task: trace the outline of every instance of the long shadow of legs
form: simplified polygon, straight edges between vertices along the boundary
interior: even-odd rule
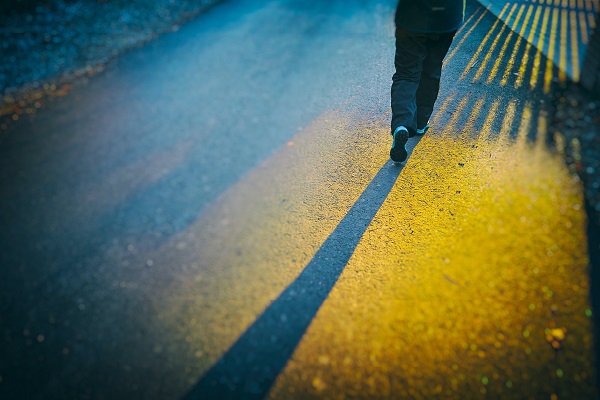
[[[185,396],[185,400],[198,399],[257,399],[264,398],[291,356],[308,327],[340,276],[364,233],[394,185],[402,168],[387,162],[378,173],[334,231],[325,242],[295,281],[268,307],[220,360],[204,375],[193,389]]]

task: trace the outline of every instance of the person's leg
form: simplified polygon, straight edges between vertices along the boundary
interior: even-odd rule
[[[455,33],[433,35],[427,40],[427,54],[423,61],[421,80],[416,93],[416,100],[417,110],[415,123],[418,129],[423,129],[427,124],[430,118],[438,95],[442,70],[443,60],[447,53],[452,42]]]
[[[395,72],[391,89],[391,104],[392,112],[391,131],[392,135],[399,126],[405,126],[413,135],[416,129],[415,122],[415,116],[417,111],[416,96],[422,69],[424,57],[426,53],[425,40],[422,35],[415,35],[400,29],[396,29],[396,35]]]

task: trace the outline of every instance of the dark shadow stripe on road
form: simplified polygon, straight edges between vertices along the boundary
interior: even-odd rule
[[[348,262],[364,233],[396,182],[402,168],[390,162],[385,164],[295,281],[290,284],[282,293],[257,319],[229,350],[222,356],[185,397],[186,400],[197,399],[260,399],[265,397],[278,376],[284,368],[320,307],[328,296]]]

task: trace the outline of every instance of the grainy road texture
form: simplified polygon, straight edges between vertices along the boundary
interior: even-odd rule
[[[411,139],[411,155],[405,167],[389,163],[389,93],[393,64],[393,1],[225,1],[188,24],[117,60],[87,84],[9,127],[0,148],[0,322],[0,399],[320,398],[592,398],[595,394],[585,228],[581,182],[566,169],[559,151],[547,149],[548,114],[544,92],[547,59],[475,2],[469,4],[468,18],[446,60],[443,86],[432,127],[424,139]],[[550,63],[553,77],[561,73]]]

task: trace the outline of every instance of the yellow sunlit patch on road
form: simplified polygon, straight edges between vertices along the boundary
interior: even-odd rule
[[[502,24],[502,26],[499,32],[495,37],[490,47],[486,49],[486,54],[477,71],[472,81],[474,82],[478,80],[481,76],[491,58],[492,55],[502,35],[506,29],[506,25]],[[511,18],[517,7],[515,3],[511,8],[506,21],[510,21]]]
[[[560,82],[566,82],[567,60],[567,50],[568,29],[569,25],[568,12],[566,9],[562,9],[560,16],[560,25],[559,48],[559,78]]]
[[[150,255],[156,265],[167,265],[179,270],[171,284],[156,294],[156,310],[165,334],[184,346],[171,360],[177,370],[187,369],[194,383],[238,338],[267,306],[295,279],[335,228],[389,157],[386,150],[389,143],[388,127],[381,129],[381,122],[361,123],[352,120],[352,112],[333,111],[320,117],[292,138],[293,146],[284,145],[279,151],[225,192],[192,226]]]
[[[535,57],[533,72],[530,78],[530,85],[532,89],[536,87],[541,77],[543,82],[543,89],[548,92],[552,81],[557,81],[563,83],[569,78],[576,82],[580,79],[580,67],[584,60],[585,48],[589,41],[589,37],[594,29],[595,22],[600,4],[598,0],[583,2],[582,0],[532,1],[528,4],[523,0],[511,2],[499,2],[487,0],[482,2],[502,20],[511,31],[516,32],[528,42],[523,57],[523,66],[528,64],[530,46],[534,46],[539,50]],[[505,13],[506,7],[519,5],[522,9],[527,6],[529,10],[522,23],[519,17],[513,18]],[[520,75],[515,83],[515,87],[520,87],[523,83],[522,73],[523,67]],[[539,64],[543,53],[548,59],[545,68]],[[532,9],[536,9],[532,27],[528,27]],[[555,74],[549,64],[553,64],[558,68]],[[514,55],[520,46],[518,42],[513,49]],[[537,27],[541,14],[543,14],[541,26]],[[503,87],[506,83],[507,73],[501,83]],[[497,73],[496,66],[491,73]],[[514,65],[509,60],[509,66]],[[494,48],[492,44],[490,51]]]
[[[467,110],[464,106],[459,107],[457,111],[447,126],[446,133],[449,134],[457,130],[457,122],[458,118],[462,115],[467,115],[467,119],[464,126],[464,130],[465,134],[469,134],[474,135],[478,133],[476,130],[475,126],[482,112],[486,99],[483,97],[477,99],[473,105]]]
[[[432,123],[433,123],[438,119],[440,115],[444,115],[447,111],[448,107],[454,102],[454,93],[450,93],[442,102],[434,116],[432,118]]]
[[[462,79],[466,76],[470,69],[474,67],[478,61],[479,55],[483,52],[487,51],[486,45],[488,40],[495,34],[495,30],[497,26],[502,25],[499,18],[494,24],[487,35],[486,35],[475,54],[469,63],[469,67],[465,69],[465,72],[461,75],[460,79]],[[503,16],[508,8],[508,3],[502,10],[500,16]]]
[[[532,73],[530,82],[530,86],[533,90],[537,85],[540,73],[541,57],[541,51],[537,51],[534,60]],[[543,17],[542,22],[541,32],[539,38],[537,46],[538,49],[542,49],[544,46],[544,39],[546,32],[550,15],[550,8],[545,8]]]
[[[544,93],[549,93],[551,87],[553,75],[554,59],[554,55],[556,47],[556,36],[558,25],[559,10],[555,8],[552,14],[552,21],[550,27],[550,34],[549,43],[548,57],[546,61],[546,68],[544,76]]]
[[[491,128],[494,124],[495,119],[501,115],[498,112],[498,108],[500,105],[500,101],[497,99],[492,102],[492,103],[485,119],[485,122],[483,123],[483,127],[480,133],[479,137],[477,141],[482,142],[489,140],[489,136],[491,132]]]
[[[571,48],[571,60],[573,72],[573,77],[576,82],[578,82],[580,78],[580,71],[579,50],[577,18],[577,12],[571,9],[570,14],[570,36],[571,40],[570,44]]]
[[[498,18],[492,25],[485,36],[479,38],[480,44],[461,74],[459,80],[469,79],[473,84],[485,80],[485,84],[504,86],[510,84],[519,89],[528,81],[530,90],[535,90],[540,86],[545,93],[549,93],[556,84],[564,84],[568,78],[579,81],[583,53],[591,30],[591,22],[595,16],[594,12],[587,13],[576,8],[576,3],[570,4],[548,5],[544,3],[525,4],[516,2],[507,2],[498,13]],[[488,13],[487,8],[474,24],[475,12],[465,25],[473,24],[467,32],[452,49],[444,63],[447,64],[460,50],[465,39],[479,23],[482,17]],[[496,83],[498,75],[502,78]]]
[[[520,148],[526,144],[527,140],[528,133],[531,132],[532,118],[532,106],[530,101],[526,101],[520,115],[519,114],[520,122],[516,142],[516,146]]]
[[[516,56],[520,48],[522,41],[518,40],[515,45],[511,54],[504,74],[503,75],[500,85],[503,86],[508,82],[508,79],[511,73],[513,73],[513,67],[516,60]],[[524,37],[527,28],[534,8],[532,5],[529,5],[528,10],[524,18],[524,20],[519,33],[519,36]],[[527,60],[523,59],[522,61],[525,66],[527,64]],[[528,55],[526,49],[524,57]],[[508,42],[504,45],[507,46]]]
[[[496,76],[500,67],[501,62],[504,60],[504,55],[507,49],[514,32],[511,30],[508,35],[495,62],[491,71],[486,81],[488,84],[492,82]],[[525,9],[525,5],[522,5],[519,9],[519,11],[512,25],[515,26],[520,22],[523,13]]]
[[[461,39],[459,40],[457,44],[450,52],[445,58],[444,65],[452,59],[458,50],[465,41],[479,24],[486,14],[487,11],[483,10],[475,23],[470,25],[472,19],[481,9],[480,7],[465,23],[461,29],[456,35],[461,35],[464,28],[468,26],[470,27],[468,31],[462,35]]]
[[[534,32],[537,28],[540,17],[542,11],[542,7],[537,6],[533,22],[527,42],[524,53],[522,62],[520,66],[519,71],[517,78],[515,82],[515,88],[518,88],[522,86],[526,70],[529,64],[529,53],[532,45]]]
[[[594,16],[592,13],[588,13],[587,15],[588,19],[588,26],[589,26],[591,30],[595,29],[596,25],[595,18],[594,20]]]
[[[449,128],[450,127],[454,127],[463,114],[467,112],[466,107],[469,103],[471,99],[469,95],[468,95],[464,97],[463,97],[458,104],[455,109],[448,123]],[[437,115],[441,115],[439,112]]]
[[[511,127],[516,117],[517,110],[516,101],[511,99],[506,107],[506,111],[503,118],[503,123],[500,132],[498,136],[498,142],[497,140],[498,145],[505,145],[510,138],[511,131]]]
[[[549,123],[548,116],[547,112],[544,111],[539,113],[538,118],[537,124],[538,128],[538,134],[534,142],[537,150],[540,151],[548,145],[547,139],[549,134],[548,131],[549,127]]]
[[[585,225],[580,182],[568,172],[562,160],[542,146],[505,144],[432,134],[425,137],[412,155],[395,186],[362,239],[348,265],[271,392],[270,398],[429,398],[464,399],[487,394],[495,398],[530,398],[532,393],[541,398],[594,398],[591,327],[587,294],[588,286]],[[547,340],[548,332],[564,333],[558,347]]]
[[[586,19],[586,15],[583,11],[579,11],[579,23],[582,40],[583,44],[587,45],[589,40],[588,37],[588,30],[586,29],[587,23]]]
[[[571,22],[578,17],[540,2],[524,6],[506,3],[501,16],[529,42],[525,43],[498,21],[482,19],[489,12],[481,7],[466,23],[450,56],[470,60],[463,70],[450,70],[457,88],[441,97],[428,134],[423,138],[371,224],[363,221],[345,259],[331,261],[329,250],[347,239],[345,235],[334,245],[326,245],[344,221],[367,186],[387,168],[390,141],[387,114],[363,124],[364,112],[346,108],[323,115],[282,145],[276,153],[233,185],[193,224],[151,256],[155,264],[180,269],[169,284],[161,284],[155,306],[161,330],[175,342],[169,367],[184,371],[189,387],[213,381],[240,366],[235,357],[248,358],[249,341],[272,329],[276,335],[290,319],[290,313],[276,314],[281,300],[307,273],[316,258],[324,270],[335,262],[342,274],[330,293],[330,285],[306,320],[322,305],[303,337],[305,325],[296,331],[299,346],[270,392],[270,398],[465,398],[465,394],[488,394],[508,398],[527,398],[530,393],[587,398],[593,395],[591,354],[586,243],[580,181],[570,175],[562,160],[546,148],[548,115],[539,102],[520,97],[527,89],[511,93],[489,92],[489,87],[499,85],[550,85],[559,74],[553,62],[542,65],[542,51],[559,52],[562,58],[576,54],[555,48],[567,40],[563,28],[556,30],[558,21]],[[480,46],[476,50],[460,48],[466,38],[475,36]],[[243,368],[231,380],[246,379],[250,372]],[[519,73],[512,70],[524,49]],[[473,29],[482,21],[488,25],[481,33]],[[258,355],[273,342],[255,350]]]

